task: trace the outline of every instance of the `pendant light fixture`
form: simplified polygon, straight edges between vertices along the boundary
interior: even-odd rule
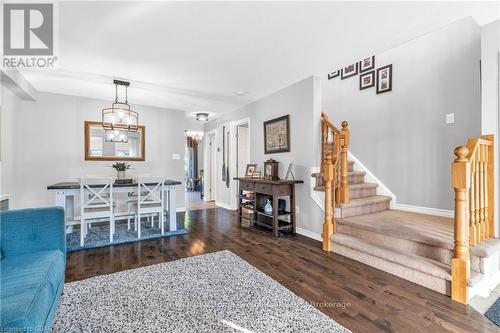
[[[130,85],[130,82],[117,80],[113,80],[113,84],[115,85],[115,100],[111,107],[109,108],[102,109],[102,127],[107,130],[138,131],[138,113],[132,110],[131,109],[128,103],[128,92],[127,90]],[[118,101],[118,86],[125,86],[125,101]]]
[[[119,130],[113,129],[115,130],[104,130],[105,134],[105,141],[108,142],[112,142],[127,143],[128,141],[128,131],[124,130]]]

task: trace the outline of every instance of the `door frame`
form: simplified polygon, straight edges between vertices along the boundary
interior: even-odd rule
[[[216,149],[217,145],[217,131],[215,128],[214,130],[207,132],[205,136],[204,149],[204,183],[209,180],[211,187],[211,194],[208,186],[203,185],[203,201],[213,201],[217,199],[217,179],[216,175],[217,165],[217,153]],[[209,142],[209,136],[213,136],[214,140],[213,144],[211,149]]]
[[[230,175],[236,175],[237,170],[236,165],[238,161],[237,159],[238,139],[236,135],[237,131],[237,127],[240,125],[247,124],[248,126],[248,134],[247,138],[248,142],[247,147],[248,147],[247,156],[248,161],[250,161],[251,142],[251,124],[250,117],[246,117],[232,122],[229,124],[230,128],[230,137],[231,139],[229,143],[230,157],[230,163],[231,170]],[[230,203],[231,209],[236,210],[238,207],[238,181],[231,179],[230,184]]]

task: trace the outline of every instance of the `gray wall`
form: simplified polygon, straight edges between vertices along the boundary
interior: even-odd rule
[[[2,127],[1,138],[3,155],[2,176],[2,194],[10,194],[12,208],[21,208],[54,205],[54,194],[47,191],[45,186],[62,181],[75,181],[80,177],[92,174],[114,174],[111,166],[112,162],[100,161],[84,161],[84,120],[99,120],[101,109],[112,102],[107,101],[48,93],[39,93],[36,102],[20,101],[7,89],[2,89]],[[131,162],[132,168],[131,173],[164,175],[172,179],[183,181],[185,138],[184,134],[185,116],[183,112],[144,106],[134,105],[133,108],[139,112],[141,125],[146,126],[146,162]],[[178,207],[184,207],[183,186],[180,186],[176,198]],[[172,154],[180,154],[181,158],[177,160],[172,160]]]
[[[228,114],[221,118],[211,121],[205,125],[205,133],[217,128],[218,134],[218,147],[222,147],[222,124],[228,126],[230,122],[245,118],[250,116],[250,163],[258,163],[258,170],[263,171],[263,162],[271,157],[279,162],[279,177],[284,178],[289,163],[294,163],[293,171],[296,179],[304,180],[304,184],[297,185],[297,203],[299,207],[298,220],[298,226],[320,234],[322,226],[322,211],[312,200],[310,194],[310,168],[318,165],[319,127],[320,107],[320,80],[317,76],[308,78]],[[287,153],[272,154],[264,155],[263,121],[290,114],[291,151]],[[216,169],[218,182],[217,191],[217,200],[226,204],[230,205],[230,192],[222,182],[220,173],[222,157],[222,153],[218,152],[219,163]]]
[[[453,151],[456,146],[465,144],[469,137],[478,137],[481,133],[480,80],[479,68],[480,54],[480,27],[471,19],[465,19],[376,55],[376,67],[393,64],[393,91],[376,96],[375,87],[359,91],[359,75],[340,81],[340,77],[330,80],[323,78],[323,97],[322,108],[337,125],[343,120],[349,121],[351,133],[351,152],[397,196],[398,203],[410,205],[444,209],[453,209],[453,197],[450,182],[450,165],[454,157]],[[455,124],[446,126],[445,117],[446,113],[455,113]]]

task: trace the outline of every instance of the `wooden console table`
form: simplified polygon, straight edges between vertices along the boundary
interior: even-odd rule
[[[246,178],[233,178],[239,181],[239,204],[238,211],[239,221],[241,224],[242,218],[247,219],[250,223],[265,227],[271,228],[274,237],[278,237],[280,231],[289,231],[294,235],[296,231],[295,200],[295,184],[302,184],[303,180],[270,180]],[[289,197],[290,203],[290,211],[278,211],[278,203],[280,197]],[[269,198],[273,209],[272,214],[266,213],[261,205],[259,207],[259,198]],[[243,192],[253,192],[253,199],[248,199]],[[243,209],[247,209],[250,213],[248,217],[243,215]],[[289,220],[285,220],[287,216]]]

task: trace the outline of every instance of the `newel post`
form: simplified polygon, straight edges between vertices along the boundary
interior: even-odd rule
[[[349,144],[350,136],[348,128],[348,122],[346,121],[341,122],[342,129],[340,132],[340,142],[341,146],[340,161],[340,172],[341,172],[339,188],[338,189],[338,198],[337,202],[346,203],[350,201],[348,182],[348,148]]]
[[[326,154],[323,172],[325,192],[325,198],[324,202],[325,206],[324,213],[323,236],[322,234],[323,242],[323,250],[327,251],[331,251],[331,247],[330,238],[335,232],[335,223],[333,213],[333,196],[332,198],[333,191],[334,171],[334,167],[332,161],[332,154]]]
[[[470,187],[470,166],[466,157],[468,154],[468,149],[462,146],[456,148],[454,152],[456,156],[455,160],[452,164],[452,187],[454,188],[455,196],[454,223],[454,235],[455,241],[454,252],[454,256],[452,260],[452,270],[451,293],[452,299],[461,303],[467,304],[468,300],[467,283],[469,279],[470,269],[469,248],[469,232],[468,191]]]

